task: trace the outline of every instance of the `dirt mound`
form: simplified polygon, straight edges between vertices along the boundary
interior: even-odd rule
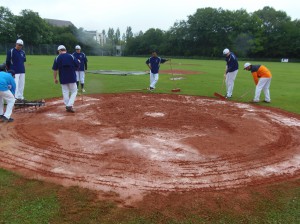
[[[46,102],[46,106],[33,113],[15,112],[15,122],[8,124],[0,124],[0,166],[20,173],[28,177],[54,182],[67,186],[77,185],[109,194],[115,191],[120,199],[128,203],[138,200],[149,193],[158,192],[178,192],[198,189],[218,190],[280,181],[299,176],[300,172],[300,116],[274,109],[245,104],[192,96],[132,93],[126,94],[112,94],[85,96],[83,103],[79,98],[75,106],[76,114],[67,113],[61,99],[54,99],[50,102]]]
[[[166,74],[181,75],[191,75],[200,74],[204,74],[204,72],[200,71],[185,70],[177,69],[170,69],[168,70],[160,70],[161,75],[162,74]]]

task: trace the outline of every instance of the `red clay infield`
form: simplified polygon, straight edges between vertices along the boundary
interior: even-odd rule
[[[7,124],[0,123],[0,167],[18,172],[27,177],[58,183],[67,186],[77,185],[98,191],[101,196],[115,192],[120,201],[127,204],[140,200],[146,195],[152,193],[186,192],[191,190],[210,191],[224,189],[266,184],[283,181],[300,176],[300,116],[275,109],[202,97],[177,95],[137,93],[84,96],[83,102],[79,96],[75,104],[76,114],[66,113],[61,99],[46,100],[46,106],[40,108],[35,112],[16,111],[13,115],[15,122]]]
[[[166,74],[181,75],[189,75],[202,74],[205,72],[199,71],[186,70],[174,69],[171,69],[167,70],[160,70],[161,75],[162,74]]]

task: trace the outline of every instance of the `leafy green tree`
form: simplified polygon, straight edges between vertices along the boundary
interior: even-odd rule
[[[53,39],[53,43],[57,45],[64,45],[67,49],[68,51],[72,51],[79,41],[78,40],[76,37],[76,33],[77,31],[76,27],[72,26],[65,27],[61,27],[51,26],[52,27],[52,31],[54,35]]]
[[[11,11],[7,8],[0,6],[0,42],[2,43],[11,42],[15,42],[16,38],[17,39],[15,31],[16,24],[15,22],[16,18]]]
[[[110,54],[110,55],[114,55],[114,39],[115,33],[113,28],[109,28],[107,34],[107,45],[106,47],[108,52],[109,50]]]
[[[141,48],[142,54],[149,54],[150,51],[154,49],[158,50],[160,53],[161,46],[164,41],[164,31],[160,30],[162,29],[157,29],[151,28],[145,32],[143,36],[143,40],[141,44]]]
[[[133,38],[133,34],[132,29],[130,26],[126,28],[125,39],[125,41],[127,41],[132,38]]]
[[[131,26],[128,26],[125,34],[121,35],[119,27],[115,32],[113,28],[109,28],[107,33],[103,29],[102,34],[106,39],[104,46],[98,46],[96,42],[91,35],[82,28],[77,29],[75,26],[63,27],[56,27],[49,25],[46,21],[39,17],[39,14],[30,10],[22,10],[19,16],[14,16],[9,9],[0,6],[0,43],[13,42],[18,38],[22,38],[29,47],[26,51],[30,53],[30,46],[35,46],[31,48],[41,49],[41,44],[64,44],[69,50],[73,49],[75,45],[79,44],[86,49],[84,51],[92,54],[97,54],[101,52],[106,54],[115,55],[116,51],[116,45],[125,45],[123,52],[126,55],[148,55],[152,49],[157,49],[159,54],[173,56],[195,56],[218,57],[222,56],[222,50],[226,47],[235,52],[238,57],[292,57],[299,58],[300,52],[300,20],[292,21],[290,17],[283,11],[277,11],[271,7],[265,7],[250,14],[243,9],[233,11],[225,10],[221,8],[199,8],[193,15],[189,15],[187,21],[183,20],[175,23],[168,31],[152,28],[148,30],[144,33],[141,31],[134,35]],[[42,53],[42,51],[32,51],[32,53]]]
[[[26,45],[34,45],[47,43],[52,42],[53,35],[51,31],[50,25],[47,24],[46,21],[41,18],[37,12],[33,12],[32,10],[22,10],[20,14],[20,16],[17,16],[16,23],[16,32],[18,37],[21,38],[25,41]]]
[[[165,48],[169,48],[168,49],[166,53],[168,55],[181,56],[185,56],[190,55],[190,51],[189,49],[190,47],[188,29],[188,25],[186,21],[182,21],[174,23],[174,26],[170,28],[170,30],[166,33],[167,39],[165,43]]]
[[[125,43],[126,43],[126,36],[124,32],[122,35],[122,42]]]
[[[140,32],[139,34],[129,39],[127,39],[126,45],[123,52],[124,55],[140,55],[142,54],[141,45],[143,38],[143,32]]]
[[[242,10],[230,11],[225,11],[230,19],[229,21],[229,25],[231,28],[230,32],[228,32],[229,37],[228,42],[228,47],[236,53],[240,57],[245,57],[249,54],[256,49],[260,49],[262,46],[260,41],[262,37],[261,26],[261,22],[258,18],[247,13],[245,10],[241,9]]]
[[[191,55],[217,56],[220,56],[220,49],[224,49],[224,47],[230,47],[231,42],[230,39],[230,32],[232,32],[233,28],[229,11],[225,11],[221,8],[217,9],[211,8],[201,8],[203,9],[198,9],[194,15],[188,17],[187,25],[188,27],[188,32],[187,41],[191,47],[190,49]]]
[[[281,11],[277,11],[271,7],[266,7],[253,13],[262,21],[262,28],[263,36],[262,38],[264,47],[263,51],[260,52],[260,56],[269,57],[281,57],[285,54],[285,50],[287,46],[286,40],[286,36],[289,28],[288,28],[291,23],[291,19],[285,12]]]
[[[300,52],[300,20],[294,20],[288,28],[289,29],[288,34],[289,34],[285,41],[288,46],[288,50],[289,49],[285,57],[292,57],[299,58]]]
[[[113,28],[109,28],[107,33],[108,43],[109,41],[112,45],[114,38],[114,29]]]
[[[113,40],[114,38],[114,43],[115,45],[119,45],[121,40],[121,37],[120,30],[118,27],[116,31]]]

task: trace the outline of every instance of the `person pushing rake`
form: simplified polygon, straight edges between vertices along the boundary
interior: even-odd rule
[[[272,102],[271,101],[269,88],[271,83],[272,75],[269,69],[263,65],[252,65],[252,64],[248,62],[244,64],[244,70],[250,71],[253,77],[255,85],[256,85],[255,94],[254,98],[252,102],[254,103],[258,103],[260,100],[261,91],[263,90],[264,92],[265,98],[263,102],[268,103]]]
[[[226,47],[223,51],[223,55],[225,55],[226,65],[224,76],[222,84],[222,88],[221,91],[223,91],[224,82],[226,85],[226,93],[223,97],[223,94],[217,93],[215,91],[214,95],[222,99],[227,99],[232,97],[234,85],[234,82],[237,75],[239,66],[237,57],[236,57],[234,53],[232,52],[227,48]]]
[[[226,85],[226,93],[225,98],[231,98],[232,96],[234,86],[234,82],[237,75],[239,66],[237,57],[235,55],[232,51],[231,53],[230,50],[226,48],[226,49],[223,50],[223,53],[226,57],[226,67],[224,77]]]

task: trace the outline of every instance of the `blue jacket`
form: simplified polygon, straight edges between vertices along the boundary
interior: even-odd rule
[[[1,71],[0,74],[0,91],[5,91],[10,90],[14,96],[15,93],[16,85],[16,84],[14,79],[10,73],[5,72]]]
[[[238,70],[239,65],[238,64],[238,60],[236,56],[235,57],[234,53],[230,52],[230,53],[227,57],[226,55],[227,68],[226,73],[231,72]]]
[[[165,59],[158,57],[150,57],[146,62],[147,66],[148,65],[150,64],[151,66],[151,73],[155,74],[158,73],[159,73],[159,68],[161,63],[163,63],[167,61],[167,59]]]
[[[88,62],[86,55],[84,53],[80,52],[81,53],[74,52],[73,55],[75,58],[80,60],[80,64],[78,69],[77,67],[77,70],[82,71],[87,70],[87,60]]]
[[[75,83],[76,81],[76,75],[75,71],[77,66],[78,68],[79,64],[79,63],[77,59],[75,59],[73,55],[66,53],[65,53],[58,55],[55,59],[52,68],[52,69],[59,72],[59,78],[60,84],[64,84]]]
[[[6,61],[6,65],[8,70],[14,70],[16,74],[23,73],[25,73],[25,67],[24,62],[26,62],[26,55],[24,51],[22,50],[18,50],[15,48],[11,48],[7,53]]]

